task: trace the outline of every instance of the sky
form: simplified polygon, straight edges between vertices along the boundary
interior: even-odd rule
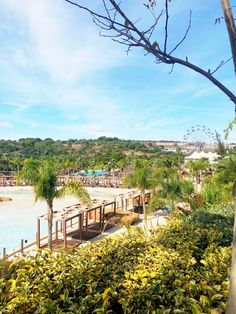
[[[124,139],[151,140],[182,140],[189,130],[194,130],[188,137],[194,137],[203,140],[209,136],[197,130],[197,124],[213,131],[217,131],[223,136],[223,131],[234,117],[234,105],[228,98],[205,78],[186,68],[176,65],[171,75],[169,65],[155,63],[154,57],[139,48],[133,49],[127,55],[125,47],[107,38],[99,36],[100,29],[94,24],[88,14],[62,0],[0,0],[0,139],[16,139],[28,137],[63,139],[97,138],[101,136],[118,137]],[[223,20],[215,26],[215,19],[222,16],[222,12],[219,0],[195,0],[181,1],[171,0],[170,5],[170,24],[168,50],[182,38],[188,24],[189,10],[193,10],[191,28],[187,38],[174,55],[188,60],[205,69],[215,69],[221,61],[229,59],[231,54],[226,27]],[[132,19],[136,21],[141,29],[151,24],[152,18],[143,5],[144,0],[130,0],[121,2],[122,7]],[[235,80],[232,60],[225,65],[214,76],[234,92]],[[102,0],[91,1],[75,0],[79,3],[92,5],[95,10],[102,12]],[[162,43],[163,31],[160,23],[152,38],[158,42]],[[236,132],[232,131],[227,141],[236,142]],[[162,2],[158,1],[158,10]]]

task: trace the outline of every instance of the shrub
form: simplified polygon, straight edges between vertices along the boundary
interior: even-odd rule
[[[204,205],[207,207],[214,205],[217,205],[221,203],[225,203],[232,202],[232,185],[231,183],[227,184],[220,184],[216,182],[218,181],[208,179],[203,182],[203,184],[201,194]]]
[[[208,211],[209,220],[202,218],[202,211],[197,211],[192,215],[187,217],[183,214],[179,213],[171,219],[166,227],[160,227],[153,231],[151,235],[147,236],[137,227],[130,228],[128,234],[109,238],[74,249],[63,250],[56,254],[44,253],[40,252],[36,257],[28,258],[3,265],[6,269],[6,273],[0,280],[0,312],[7,313],[132,313],[164,313],[225,313],[228,292],[231,252],[232,226],[230,220],[227,224],[229,212],[224,208],[223,214],[215,213],[213,208]]]

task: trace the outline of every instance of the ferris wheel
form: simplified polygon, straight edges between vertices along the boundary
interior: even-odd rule
[[[215,132],[205,126],[201,125],[196,125],[187,130],[186,133],[183,138],[185,142],[187,142],[188,145],[192,145],[194,148],[194,150],[201,151],[211,151],[215,149],[216,145],[216,136]]]

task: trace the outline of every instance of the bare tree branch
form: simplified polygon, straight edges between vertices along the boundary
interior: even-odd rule
[[[159,21],[159,20],[162,16],[164,12],[164,10],[162,10],[159,15],[160,16],[156,17],[152,14],[154,18],[154,22],[148,30],[144,32],[144,35],[149,34],[148,39],[149,41],[151,37],[152,36],[155,29]]]
[[[214,71],[211,71],[211,75],[218,71],[218,70],[228,62],[233,59],[232,58],[231,56],[230,58],[225,61],[221,61],[221,62],[216,68]]]
[[[172,64],[170,72],[168,72],[168,74],[172,74],[174,68],[174,64]]]
[[[187,28],[183,37],[180,41],[169,53],[170,54],[172,54],[183,42],[187,37],[189,31],[191,27],[191,22],[192,12],[190,9],[189,18],[189,23]]]
[[[169,0],[165,0],[165,17],[166,15],[165,22],[165,32],[164,47],[164,53],[166,53],[167,46],[168,36],[168,23],[169,19],[168,4]]]
[[[165,10],[160,10],[160,14],[156,16],[157,15],[153,11],[156,5],[156,0],[150,1],[145,6],[150,11],[154,21],[144,32],[140,30],[137,25],[139,21],[132,22],[132,21],[124,12],[121,8],[121,4],[114,0],[102,0],[104,8],[104,15],[95,12],[90,9],[70,0],[65,0],[65,1],[86,11],[92,16],[94,23],[100,27],[104,32],[111,32],[111,34],[101,34],[101,36],[113,38],[111,39],[127,47],[126,51],[128,54],[132,47],[139,47],[145,50],[145,54],[153,54],[156,64],[163,63],[172,65],[170,73],[172,73],[175,64],[179,64],[192,70],[200,74],[206,78],[219,88],[223,93],[227,95],[234,104],[236,104],[236,95],[214,77],[213,74],[227,62],[230,61],[221,62],[217,68],[214,71],[206,70],[190,62],[187,57],[182,59],[173,56],[173,54],[179,46],[183,43],[187,36],[191,27],[191,22],[192,12],[189,13],[189,22],[187,28],[183,37],[174,47],[170,52],[167,52],[168,36],[169,10],[168,10],[169,0],[165,0]],[[159,21],[164,16],[164,43],[162,48],[159,41],[151,42],[155,30]],[[115,12],[112,15],[111,12]],[[124,21],[122,25],[122,20]]]

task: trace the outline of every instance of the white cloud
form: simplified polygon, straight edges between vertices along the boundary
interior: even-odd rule
[[[9,128],[9,127],[13,127],[13,123],[12,125],[9,121],[0,121],[0,127]]]
[[[17,110],[17,113],[23,111],[25,111],[29,106],[25,104],[16,102],[14,101],[3,101],[0,103],[4,106],[11,107],[9,108],[13,107],[16,113]]]
[[[25,68],[31,58],[31,64],[35,66],[44,67],[54,80],[66,82],[76,79],[81,79],[83,76],[95,71],[109,68],[121,63],[126,54],[120,54],[121,49],[118,45],[113,45],[107,39],[99,38],[97,29],[92,23],[88,25],[82,16],[80,11],[73,8],[63,1],[59,2],[55,6],[55,2],[51,0],[24,0],[18,1],[12,0],[8,0],[7,4],[16,20],[20,20],[22,29],[24,27],[28,46],[23,46],[25,49],[14,49],[12,56],[17,63]],[[74,11],[78,14],[77,24],[71,16]]]
[[[153,57],[144,57],[142,50],[127,57],[122,46],[115,44],[109,39],[99,37],[97,27],[93,25],[92,21],[88,22],[88,16],[83,12],[68,4],[63,0],[0,0],[1,11],[0,15],[7,19],[7,24],[4,19],[0,19],[0,35],[4,34],[0,54],[0,65],[2,74],[0,80],[1,91],[0,103],[2,107],[1,120],[8,121],[20,126],[26,134],[31,126],[33,135],[39,132],[48,132],[48,136],[56,137],[52,135],[57,133],[59,137],[96,137],[101,135],[139,138],[156,138],[161,134],[165,137],[164,131],[175,133],[175,129],[179,129],[192,120],[197,119],[195,113],[209,116],[212,111],[211,106],[201,106],[202,100],[207,97],[211,103],[210,96],[219,92],[201,78],[202,82],[192,72],[176,66],[173,75],[167,78],[167,69],[165,65],[159,66],[153,64]],[[139,82],[145,70],[151,71],[155,67],[157,72],[150,75],[150,87],[156,78],[156,73],[162,78],[149,91],[148,82],[144,82],[142,87],[137,92],[144,103],[142,107],[138,98],[135,94],[135,84],[129,84],[127,76],[134,71]],[[172,2],[177,18],[182,17],[183,10],[195,5],[195,13],[207,5],[200,4],[193,0],[182,4]],[[201,62],[207,60],[205,50],[202,54],[190,44],[188,48],[198,56]],[[120,70],[118,76],[109,70],[125,67],[124,80],[128,86],[123,83]],[[123,2],[123,5],[132,9],[132,14],[140,15],[133,6]],[[214,113],[220,115],[220,109],[215,108]],[[181,112],[182,116],[175,119],[175,115]],[[127,65],[128,61],[133,66],[130,70]],[[220,100],[213,106],[220,106]],[[191,104],[199,102],[196,108]],[[138,104],[139,108],[135,108],[135,100]],[[176,37],[177,30],[171,34]],[[144,7],[140,2],[140,11]],[[98,1],[92,5],[99,5]],[[142,96],[146,93],[147,97]]]
[[[14,98],[3,102],[4,105],[13,106],[19,111],[26,111],[31,107],[40,105],[58,108],[64,116],[72,121],[79,118],[81,109],[87,112],[87,116],[103,115],[107,115],[106,111],[110,110],[111,114],[118,112],[117,103],[110,101],[110,97],[98,73],[119,66],[124,66],[124,60],[127,59],[122,47],[113,43],[107,39],[99,37],[97,28],[92,22],[88,24],[84,13],[62,1],[56,3],[52,0],[23,0],[19,1],[11,0],[6,1],[0,0],[0,4],[4,5],[5,15],[9,16],[17,27],[10,30],[9,36],[14,42],[14,46],[8,41],[7,51],[2,52],[1,68],[5,69],[6,75],[2,78],[7,89],[18,97],[25,98],[24,104]],[[97,75],[97,82],[94,80]]]

